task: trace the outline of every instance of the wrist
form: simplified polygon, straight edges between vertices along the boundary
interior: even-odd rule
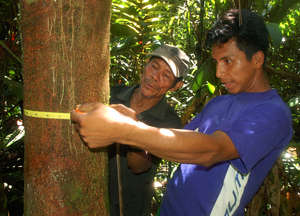
[[[121,143],[125,144],[138,148],[143,149],[144,146],[141,145],[142,142],[139,142],[139,138],[140,140],[142,136],[143,138],[143,131],[150,127],[142,122],[134,120],[130,118],[129,120],[124,122],[120,128],[121,128],[121,131],[118,142]]]

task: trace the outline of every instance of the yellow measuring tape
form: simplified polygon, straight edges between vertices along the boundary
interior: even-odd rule
[[[32,110],[24,109],[24,114],[29,117],[41,118],[50,119],[64,119],[69,120],[70,118],[70,113],[51,112],[37,111]]]

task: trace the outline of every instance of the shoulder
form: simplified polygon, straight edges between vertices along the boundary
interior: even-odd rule
[[[181,120],[177,113],[175,111],[171,106],[169,106],[166,113],[167,118],[171,123],[172,121],[173,126],[171,127],[180,128],[182,127]]]
[[[286,137],[292,135],[292,118],[291,113],[288,107],[281,98],[276,92],[268,92],[267,94],[259,95],[252,95],[257,97],[256,98],[248,97],[248,100],[240,100],[236,106],[240,106],[240,112],[235,116],[234,121],[236,129],[241,128],[239,129],[246,128],[250,131],[256,131],[255,135],[256,134],[268,134],[268,136],[276,135],[278,137]]]
[[[207,104],[204,106],[202,110],[198,115],[200,114],[203,115],[203,114],[208,115],[215,115],[219,113],[223,113],[223,114],[229,110],[228,107],[231,107],[232,102],[233,104],[233,99],[231,95],[220,95],[222,96],[217,96],[209,100]]]
[[[130,87],[123,85],[119,85],[115,86],[111,86],[110,89],[110,95],[113,96],[121,92],[126,89],[130,88]]]
[[[250,115],[264,115],[268,113],[274,116],[280,115],[278,117],[290,118],[291,114],[288,107],[277,93],[276,90],[271,90],[267,92],[257,93],[243,93],[235,95],[228,95],[218,96],[214,98],[207,104],[206,109],[212,110],[216,111],[217,110],[223,113],[228,113],[232,116],[245,116],[245,114]]]
[[[217,96],[209,100],[207,104],[204,106],[206,107],[219,106],[227,104],[232,102],[233,98],[232,99],[232,95],[220,95],[222,96]]]
[[[144,117],[145,117],[149,120],[148,124],[150,121],[152,126],[168,128],[180,128],[182,127],[180,118],[177,114],[172,106],[168,104],[166,98],[163,98],[160,102],[150,109],[144,112],[143,113]]]
[[[133,94],[134,90],[137,86],[115,86],[110,88],[110,103],[113,104],[119,103],[123,104],[127,104],[127,106],[129,102],[132,94]]]
[[[254,97],[250,97],[240,100],[240,103],[245,106],[245,112],[257,111],[253,113],[256,113],[259,115],[272,116],[272,119],[284,119],[288,120],[291,119],[291,114],[290,110],[287,105],[281,98],[274,89],[270,91],[262,94],[254,95]]]

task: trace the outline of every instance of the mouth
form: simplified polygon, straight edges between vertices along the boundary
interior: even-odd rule
[[[152,84],[153,82],[149,80],[146,80],[144,84],[144,88],[145,87],[148,89],[152,90],[156,90],[156,87]]]
[[[233,87],[233,83],[231,82],[222,82],[222,85],[228,90],[232,88]]]
[[[148,89],[152,89],[150,90],[154,89],[152,85],[148,83],[145,83],[144,87]]]

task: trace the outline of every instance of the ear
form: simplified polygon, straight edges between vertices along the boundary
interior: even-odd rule
[[[256,68],[262,68],[262,67],[264,63],[264,55],[263,51],[259,51],[255,53],[252,57],[252,61]]]
[[[176,91],[182,87],[183,85],[183,81],[179,81],[173,86],[175,87],[170,88],[169,91],[175,92]]]
[[[148,57],[145,61],[145,62],[147,65],[150,61],[151,57]]]

